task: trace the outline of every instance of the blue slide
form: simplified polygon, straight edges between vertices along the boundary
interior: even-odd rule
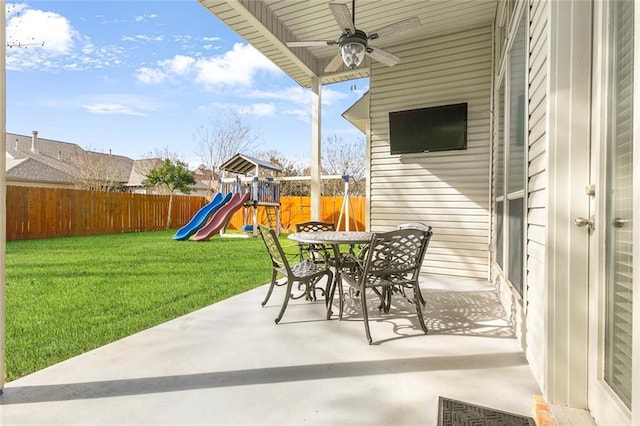
[[[228,202],[232,195],[232,193],[228,193],[223,197],[221,193],[217,193],[214,197],[211,202],[207,204],[200,209],[198,211],[189,222],[177,231],[173,238],[175,240],[186,240],[198,231],[202,226],[206,224],[209,219],[217,210]]]

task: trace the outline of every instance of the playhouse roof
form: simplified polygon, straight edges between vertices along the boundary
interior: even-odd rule
[[[233,173],[246,175],[253,171],[255,175],[258,175],[258,170],[261,168],[276,172],[281,172],[282,170],[280,167],[263,160],[258,159],[241,154],[236,154],[235,156],[228,160],[220,166],[221,170]]]

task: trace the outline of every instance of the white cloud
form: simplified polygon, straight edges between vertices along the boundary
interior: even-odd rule
[[[22,13],[22,11],[28,8],[28,5],[24,3],[7,3],[6,6],[5,10],[6,14],[6,19],[7,21],[11,18]]]
[[[335,90],[328,88],[322,88],[322,105],[332,105],[339,101],[349,98],[348,94]]]
[[[156,41],[156,42],[165,40],[163,39],[165,38],[161,35],[155,36],[150,36],[142,34],[139,34],[135,36],[135,39],[141,41]]]
[[[156,84],[161,83],[171,77],[176,76],[185,75],[193,71],[193,64],[197,61],[192,57],[181,55],[176,55],[175,57],[157,62],[158,66],[157,68],[142,67],[136,71],[136,77],[141,83],[148,84]]]
[[[111,103],[106,103],[104,104],[100,104],[82,105],[83,108],[92,113],[98,114],[113,115],[123,115],[144,116],[144,113],[133,108],[127,105]]]
[[[311,121],[311,117],[310,109],[287,109],[279,112],[284,115],[290,116],[300,121],[305,122],[309,122]]]
[[[166,75],[163,71],[146,67],[144,67],[137,70],[137,79],[141,82],[147,84],[156,84],[160,83],[165,80]]]
[[[192,57],[181,55],[176,55],[174,58],[166,60],[160,61],[159,64],[165,71],[174,74],[182,75],[188,73],[196,60]]]
[[[164,41],[164,37],[163,35],[151,36],[144,34],[138,34],[134,36],[122,36],[121,40],[123,41],[132,42],[159,42]]]
[[[209,110],[212,108],[219,110],[231,111],[236,114],[257,117],[272,116],[276,114],[276,106],[268,103],[258,103],[243,105],[244,104],[222,103],[218,103],[214,102],[204,107],[199,108]]]
[[[272,104],[264,103],[255,103],[257,104],[252,104],[247,107],[247,113],[253,116],[271,116],[275,115],[276,111],[276,107]]]
[[[134,19],[136,22],[140,22],[145,21],[149,19],[154,19],[160,17],[156,14],[147,14],[145,15],[141,15],[134,17]]]
[[[7,9],[11,11],[6,23],[7,37],[7,43],[17,47],[7,49],[6,61],[7,69],[12,70],[37,69],[41,71],[54,69],[75,70],[81,70],[89,68],[102,68],[122,63],[123,49],[118,45],[95,47],[90,38],[79,33],[71,24],[67,18],[56,13],[42,10],[31,9],[22,4],[8,4]]]
[[[204,106],[199,107],[199,109],[209,111],[213,109],[224,111],[231,111],[237,114],[258,117],[272,116],[276,115],[277,109],[275,105],[268,103],[237,104],[231,103],[224,103],[214,102]]]
[[[126,94],[111,94],[109,95],[101,95],[80,101],[81,107],[94,114],[113,115],[146,116],[148,113],[159,110],[159,103],[154,99]]]
[[[281,71],[263,55],[251,46],[240,43],[236,43],[231,50],[221,55],[208,58],[196,58],[189,56],[177,55],[170,59],[158,61],[156,68],[143,67],[137,70],[137,77],[140,82],[147,84],[159,83],[169,77],[184,76],[194,73],[195,82],[204,85],[206,89],[212,90],[230,86],[236,86],[251,87],[258,71],[279,72]]]
[[[257,89],[245,92],[244,96],[248,98],[260,99],[283,100],[289,101],[298,104],[310,104],[311,98],[309,89],[306,89],[299,86],[292,86],[271,91],[267,90]]]
[[[79,37],[79,33],[72,27],[68,19],[56,13],[32,9],[28,9],[26,5],[18,5],[15,10],[19,9],[20,13],[12,13],[6,23],[6,37],[8,46],[18,46],[15,50],[21,50],[20,46],[37,46],[41,51],[45,51],[52,54],[68,54],[74,46],[74,39]]]
[[[270,72],[280,72],[278,68],[263,55],[252,46],[240,43],[236,43],[231,50],[220,56],[204,59],[199,59],[195,64],[197,71],[196,82],[201,83],[207,88],[212,89],[219,85],[228,86],[240,85],[247,87],[251,86],[254,77],[257,72],[262,70]]]
[[[311,90],[296,86],[289,87],[276,90],[258,90],[258,89],[247,92],[244,96],[248,98],[281,100],[302,105],[311,105]],[[328,88],[324,87],[321,94],[323,105],[331,105],[337,102],[348,98],[347,94]]]

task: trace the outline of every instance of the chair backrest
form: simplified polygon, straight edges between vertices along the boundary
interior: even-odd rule
[[[398,225],[396,229],[400,230],[403,229],[417,229],[426,231],[430,231],[432,229],[431,226],[429,226],[423,223],[419,222],[410,222],[406,223],[403,223]]]
[[[335,226],[332,222],[311,221],[306,222],[295,224],[296,232],[307,232],[328,231],[336,231]]]
[[[290,267],[281,245],[274,230],[263,225],[258,225],[258,229],[267,250],[271,258],[273,267],[280,270],[285,270],[290,273]]]
[[[407,228],[383,233],[373,234],[369,247],[366,261],[364,274],[384,276],[401,275],[414,280],[418,277],[425,253],[432,234],[431,230],[424,230],[412,228]]]
[[[307,258],[315,262],[319,262],[328,257],[331,257],[332,252],[327,250],[324,246],[316,244],[299,243],[298,246],[301,259]],[[307,232],[330,231],[335,231],[336,229],[334,224],[330,222],[312,221],[295,224],[296,232]]]

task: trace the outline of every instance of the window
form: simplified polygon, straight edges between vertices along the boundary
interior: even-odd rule
[[[498,94],[497,123],[497,139],[495,157],[495,168],[494,183],[496,198],[495,218],[496,230],[496,261],[501,268],[504,269],[504,208],[505,204],[504,199],[504,116],[504,97],[505,91],[503,83]]]
[[[634,2],[630,1],[610,2],[611,30],[611,46],[612,58],[610,67],[608,112],[607,161],[607,217],[605,223],[612,225],[605,228],[606,250],[606,312],[605,335],[605,380],[613,390],[627,406],[631,407],[632,370],[633,302],[633,261],[632,257],[633,233],[633,224],[631,220],[633,213],[633,93],[634,21]]]
[[[497,138],[494,149],[495,161],[494,189],[495,197],[495,214],[496,262],[516,291],[522,296],[524,288],[525,224],[526,201],[525,196],[527,131],[526,126],[527,103],[526,82],[527,53],[526,32],[526,21],[524,13],[519,22],[512,46],[506,54],[506,70],[505,77],[497,96]]]

